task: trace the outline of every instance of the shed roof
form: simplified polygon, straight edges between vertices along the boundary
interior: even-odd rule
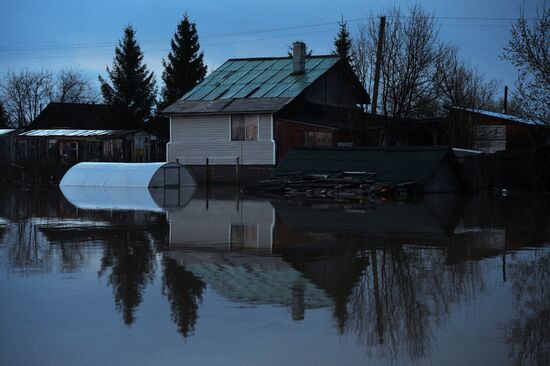
[[[16,132],[18,130],[14,129],[0,129],[0,136],[6,136]]]
[[[104,137],[121,136],[133,132],[139,132],[136,130],[96,130],[68,129],[34,129],[22,133],[18,136],[25,137]]]
[[[344,171],[355,171],[376,172],[376,180],[382,182],[413,182],[424,184],[445,157],[452,152],[449,147],[407,147],[365,148],[359,149],[358,148],[295,148],[290,151],[275,171],[273,175],[285,175],[294,173],[315,174],[332,174]]]
[[[455,110],[459,110],[491,117],[524,124],[533,125],[538,124],[532,120],[511,115],[507,114],[494,112],[485,110],[470,108],[466,108],[455,106],[453,106],[448,109]]]
[[[138,129],[141,127],[123,112],[110,105],[98,104],[72,103],[62,103],[52,102],[47,105],[36,118],[27,128],[27,130],[36,129],[74,129],[99,130]]]
[[[163,113],[202,113],[259,111],[272,112],[280,109],[331,68],[341,59],[337,56],[331,55],[306,57],[304,74],[292,75],[292,57],[230,59],[213,72],[178,101],[165,109]]]

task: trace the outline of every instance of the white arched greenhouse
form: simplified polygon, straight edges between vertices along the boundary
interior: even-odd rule
[[[174,163],[91,163],[87,162],[74,165],[64,176],[60,184],[60,189],[67,200],[75,206],[82,209],[164,211],[169,207],[184,207],[193,194],[195,187],[195,180],[182,165]]]
[[[158,188],[181,187],[194,187],[196,184],[193,177],[184,166],[176,163],[116,163],[94,162],[84,162],[75,165],[67,171],[60,183],[61,187],[75,186],[84,187],[114,187],[137,188]]]

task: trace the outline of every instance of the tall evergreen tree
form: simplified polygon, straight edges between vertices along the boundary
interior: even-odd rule
[[[161,107],[165,107],[174,102],[181,97],[204,79],[207,69],[203,59],[203,52],[200,52],[199,38],[197,33],[196,24],[190,20],[186,13],[183,19],[179,24],[171,42],[171,50],[168,56],[168,60],[163,59],[162,64],[164,68],[162,76],[164,83],[162,90],[162,102]]]
[[[139,122],[144,122],[146,118],[150,116],[153,107],[156,102],[156,85],[154,73],[148,70],[146,65],[143,62],[143,53],[135,38],[135,29],[129,24],[124,30],[124,36],[115,49],[115,56],[113,62],[112,68],[107,67],[107,71],[111,84],[100,76],[101,90],[105,103],[119,107],[127,112]]]
[[[347,24],[342,18],[339,23],[339,31],[335,39],[334,38],[334,43],[335,51],[333,51],[333,54],[338,55],[343,59],[344,59],[351,65],[353,65],[353,57],[352,40],[349,32],[347,28]]]

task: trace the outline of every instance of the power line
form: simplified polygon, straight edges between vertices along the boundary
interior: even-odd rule
[[[66,58],[83,57],[106,56],[113,55],[112,50],[111,52],[93,53],[82,54],[58,55],[36,56],[11,56],[3,57],[3,59],[49,59]],[[274,39],[286,38],[298,35],[295,33],[293,34],[289,34],[273,36],[270,37],[256,38],[245,40],[222,42],[210,44],[206,44],[203,46],[212,47],[223,46],[231,44],[250,43]],[[162,52],[168,53],[169,49],[168,44],[166,47],[153,49],[143,49],[143,52],[147,54],[152,54]],[[326,30],[321,30],[299,33],[300,36],[305,35],[318,34],[322,33],[333,32],[333,29],[324,29]]]
[[[100,43],[48,45],[20,47],[0,47],[0,52],[27,51],[58,50],[73,49],[84,49],[95,48],[116,47],[118,43],[107,42]],[[338,21],[315,23],[311,24],[272,28],[234,32],[216,34],[209,36],[200,37],[201,40],[205,40],[219,38],[225,38],[245,35],[278,32],[286,30],[291,30],[304,29],[338,24]],[[514,18],[482,17],[460,17],[434,16],[433,19],[442,20],[462,20],[485,21],[510,21],[517,20]],[[139,44],[154,44],[170,42],[171,39],[161,38],[141,40]],[[347,24],[374,18],[378,18],[378,15],[358,18],[344,19]],[[413,16],[401,15],[404,18],[410,18]],[[474,24],[465,26],[481,26]],[[496,25],[482,25],[485,26],[498,26]],[[388,18],[396,17],[389,15]],[[427,16],[431,18],[432,16]]]
[[[304,29],[338,24],[338,22],[332,21],[333,22],[316,23],[312,24],[265,29],[216,34],[209,36],[200,37],[200,41],[204,40],[220,38],[225,38],[245,35],[278,32],[288,30]],[[21,47],[0,47],[0,52],[13,51],[25,51],[48,50],[74,49],[85,48],[93,48],[114,47],[118,45],[118,43],[100,43],[53,45]],[[152,39],[139,41],[140,44],[149,44],[170,42],[172,40],[163,38],[164,39]],[[364,17],[362,18],[357,18],[344,20],[345,22],[350,23],[366,20],[373,17]]]

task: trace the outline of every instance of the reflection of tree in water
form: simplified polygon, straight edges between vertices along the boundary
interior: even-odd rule
[[[163,292],[167,297],[171,306],[171,314],[172,320],[176,323],[179,333],[186,337],[193,333],[198,316],[198,311],[199,305],[202,300],[202,294],[206,286],[204,282],[185,269],[174,260],[164,256],[163,265],[164,269],[163,284]]]
[[[507,342],[511,347],[511,355],[517,364],[523,364],[528,362],[539,365],[550,365],[550,251],[544,252],[535,252],[533,260],[521,260],[510,267],[510,277],[517,310],[517,317],[507,327]]]
[[[117,308],[122,312],[125,325],[129,325],[133,324],[135,311],[142,301],[143,292],[147,284],[151,283],[153,279],[155,268],[155,251],[153,246],[150,241],[144,234],[131,231],[121,231],[114,239],[107,241],[104,250],[99,275],[102,276],[108,268],[110,268],[109,283],[113,288]]]
[[[40,237],[30,220],[21,220],[6,229],[7,251],[8,249],[7,259],[9,262],[8,268],[15,270],[21,274],[26,274],[35,272],[44,273],[51,272],[53,265],[53,260],[51,256],[51,249],[47,242]]]
[[[389,357],[394,360],[407,356],[412,362],[429,356],[433,334],[433,326],[441,326],[453,303],[470,299],[483,290],[484,286],[479,263],[472,261],[450,266],[445,264],[445,252],[440,250],[419,249],[406,249],[400,245],[370,251],[370,270],[367,270],[355,287],[349,302],[349,320],[347,330],[355,333],[360,341],[369,346],[376,346],[380,357]]]

